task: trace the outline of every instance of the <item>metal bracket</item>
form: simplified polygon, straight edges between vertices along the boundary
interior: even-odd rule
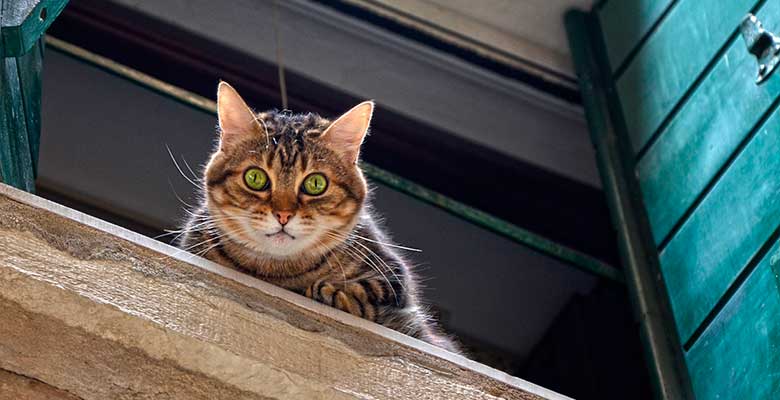
[[[745,42],[749,52],[755,56],[759,65],[758,77],[755,83],[760,84],[768,79],[780,63],[780,38],[774,34],[764,29],[762,23],[752,14],[747,14],[740,26],[740,32]]]

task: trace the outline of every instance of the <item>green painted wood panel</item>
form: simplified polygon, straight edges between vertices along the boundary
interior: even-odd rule
[[[621,99],[623,113],[628,127],[631,146],[635,152],[640,151],[659,127],[663,120],[673,109],[716,53],[726,42],[729,36],[736,31],[741,20],[756,4],[758,0],[679,0],[656,31],[650,37],[617,82],[617,90]]]
[[[631,1],[617,0],[607,2],[598,13],[599,20],[602,28],[609,61],[613,71],[620,67],[624,62],[629,53],[633,50],[661,16],[665,9],[675,0],[635,0]]]
[[[0,58],[0,115],[0,179],[6,183],[27,191],[34,191],[34,176],[23,104],[18,72],[17,58]]]
[[[1,28],[0,37],[3,43],[0,53],[0,57],[19,57],[31,49],[65,7],[67,0],[14,0],[5,2],[0,8],[0,24]]]
[[[778,269],[780,262],[780,244],[775,244],[767,255],[733,296],[687,354],[686,359],[695,393],[698,400],[731,399],[769,400],[780,398],[780,292],[777,285]]]
[[[42,67],[44,44],[44,40],[42,37],[28,52],[18,58],[18,71],[27,130],[28,136],[28,140],[33,168],[34,175],[37,176],[37,168],[40,138],[41,114],[41,101]]]
[[[775,112],[760,129],[738,156],[710,192],[660,254],[660,260],[663,277],[667,286],[681,341],[686,342],[746,265],[780,223],[780,137],[780,113]]]
[[[756,59],[750,54],[741,38],[736,38],[717,64],[638,163],[637,172],[653,234],[656,244],[661,242],[723,165],[736,148],[780,94],[780,74],[776,74],[762,85],[756,85],[757,65]],[[780,1],[768,1],[757,15],[771,31],[780,32]]]

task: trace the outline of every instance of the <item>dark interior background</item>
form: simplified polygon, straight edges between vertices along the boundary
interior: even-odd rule
[[[546,91],[531,77],[503,72],[435,46],[432,38],[407,36],[381,21],[326,4],[305,2],[299,9],[280,8],[291,24],[315,10],[362,28],[351,35],[377,34],[413,54],[419,65],[406,66],[396,57],[383,66],[366,62],[365,70],[353,71],[320,53],[321,75],[291,65],[288,75],[292,111],[312,110],[335,116],[361,98],[375,98],[379,105],[374,133],[365,144],[365,157],[374,164],[619,267],[606,207],[597,182],[592,152],[552,145],[569,137],[588,140],[576,98],[562,89]],[[467,346],[474,359],[575,398],[644,398],[649,395],[639,339],[624,286],[535,251],[374,181],[374,204],[397,242],[424,250],[407,256],[416,263],[426,285],[425,297],[449,329]],[[41,148],[38,184],[39,194],[153,237],[178,226],[184,216],[183,207],[196,201],[196,190],[177,170],[168,152],[169,148],[186,173],[185,160],[197,175],[215,141],[215,117],[50,47],[45,56]],[[154,13],[179,2],[141,2],[74,0],[50,30],[50,34],[213,100],[218,78],[232,81],[257,109],[280,106],[274,64],[239,44],[227,45],[217,32],[192,28],[218,11],[203,1],[189,6],[174,25]],[[474,127],[511,126],[510,133],[493,132],[494,140],[485,141],[479,128],[466,135],[452,125],[449,113],[468,114],[485,122]],[[420,68],[403,79],[426,83],[419,93],[381,89],[394,84],[396,78],[382,81],[394,68]],[[311,38],[314,23],[285,27],[283,34],[292,41],[286,51],[294,61],[305,46],[294,38]],[[370,84],[340,87],[327,78],[340,68],[364,77],[378,74]],[[437,104],[424,116],[398,105],[399,99],[419,100],[420,95]],[[229,16],[261,11],[266,2],[237,2]],[[520,125],[502,111],[510,103],[531,122]],[[457,71],[476,71],[486,79],[471,81],[466,89]],[[487,93],[456,101],[450,92],[465,89]],[[425,61],[452,74],[434,78]],[[482,100],[481,109],[497,111],[473,114],[475,105]],[[351,57],[370,57],[357,46]],[[506,88],[521,88],[522,93],[506,94]],[[340,32],[346,44],[351,33]],[[537,152],[545,159],[527,156]]]

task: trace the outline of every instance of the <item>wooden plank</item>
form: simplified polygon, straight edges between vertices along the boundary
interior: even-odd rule
[[[680,0],[669,13],[660,27],[653,33],[617,82],[617,89],[620,97],[632,147],[635,152],[640,151],[667,116],[702,72],[708,63],[736,30],[741,20],[757,2],[756,0]]]
[[[64,8],[69,0],[14,0],[6,2],[0,9],[2,31],[0,31],[0,40],[4,43],[0,48],[0,57],[18,57],[29,51],[36,43]]]
[[[776,154],[780,144],[780,113],[775,112],[740,154],[702,202],[660,254],[661,267],[672,304],[681,340],[685,343],[738,275],[780,223],[780,157]]]
[[[0,400],[80,400],[73,395],[31,378],[16,374],[0,369]]]
[[[16,374],[0,369],[0,400],[79,400],[78,398],[68,393],[36,380]]]
[[[0,335],[0,368],[28,376],[85,399],[130,398],[206,399],[219,398],[252,399],[284,398],[297,399],[416,399],[433,398],[460,399],[561,399],[565,397],[406,336],[152,240],[9,187],[0,184]]]
[[[776,399],[780,391],[780,352],[777,347],[780,342],[780,294],[777,284],[778,268],[780,260],[780,244],[775,244],[759,265],[735,294],[687,354],[687,359],[697,399],[746,399],[765,400]]]
[[[743,140],[780,94],[780,75],[776,74],[762,85],[756,85],[757,63],[741,39],[734,41],[706,79],[680,110],[658,139],[638,163],[637,168],[644,199],[656,244],[662,241]],[[780,31],[780,1],[771,1],[762,7],[758,15],[770,31]]]
[[[4,182],[27,191],[34,191],[34,176],[23,104],[18,73],[17,58],[0,58],[0,105],[0,178]]]
[[[625,62],[627,57],[635,48],[674,0],[636,0],[632,1],[619,0],[606,2],[598,14],[603,33],[609,62],[614,72]]]

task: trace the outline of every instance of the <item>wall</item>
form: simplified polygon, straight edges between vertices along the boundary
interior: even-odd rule
[[[479,67],[440,51],[347,16],[318,3],[298,0],[278,1],[233,0],[220,2],[206,0],[113,0],[119,3],[271,63],[276,63],[276,25],[286,68],[312,80],[324,83],[360,98],[374,99],[382,106],[547,170],[595,187],[601,185],[581,108],[534,89],[520,82]],[[275,104],[257,107],[279,106]]]
[[[472,0],[347,0],[350,2],[402,21],[407,14],[411,25],[424,30],[429,26],[431,34],[438,30],[441,38],[475,50],[495,59],[511,62],[513,58],[530,61],[573,81],[575,76],[569,52],[569,47],[561,20],[564,12],[571,8],[590,9],[594,0],[481,0],[476,8]]]

